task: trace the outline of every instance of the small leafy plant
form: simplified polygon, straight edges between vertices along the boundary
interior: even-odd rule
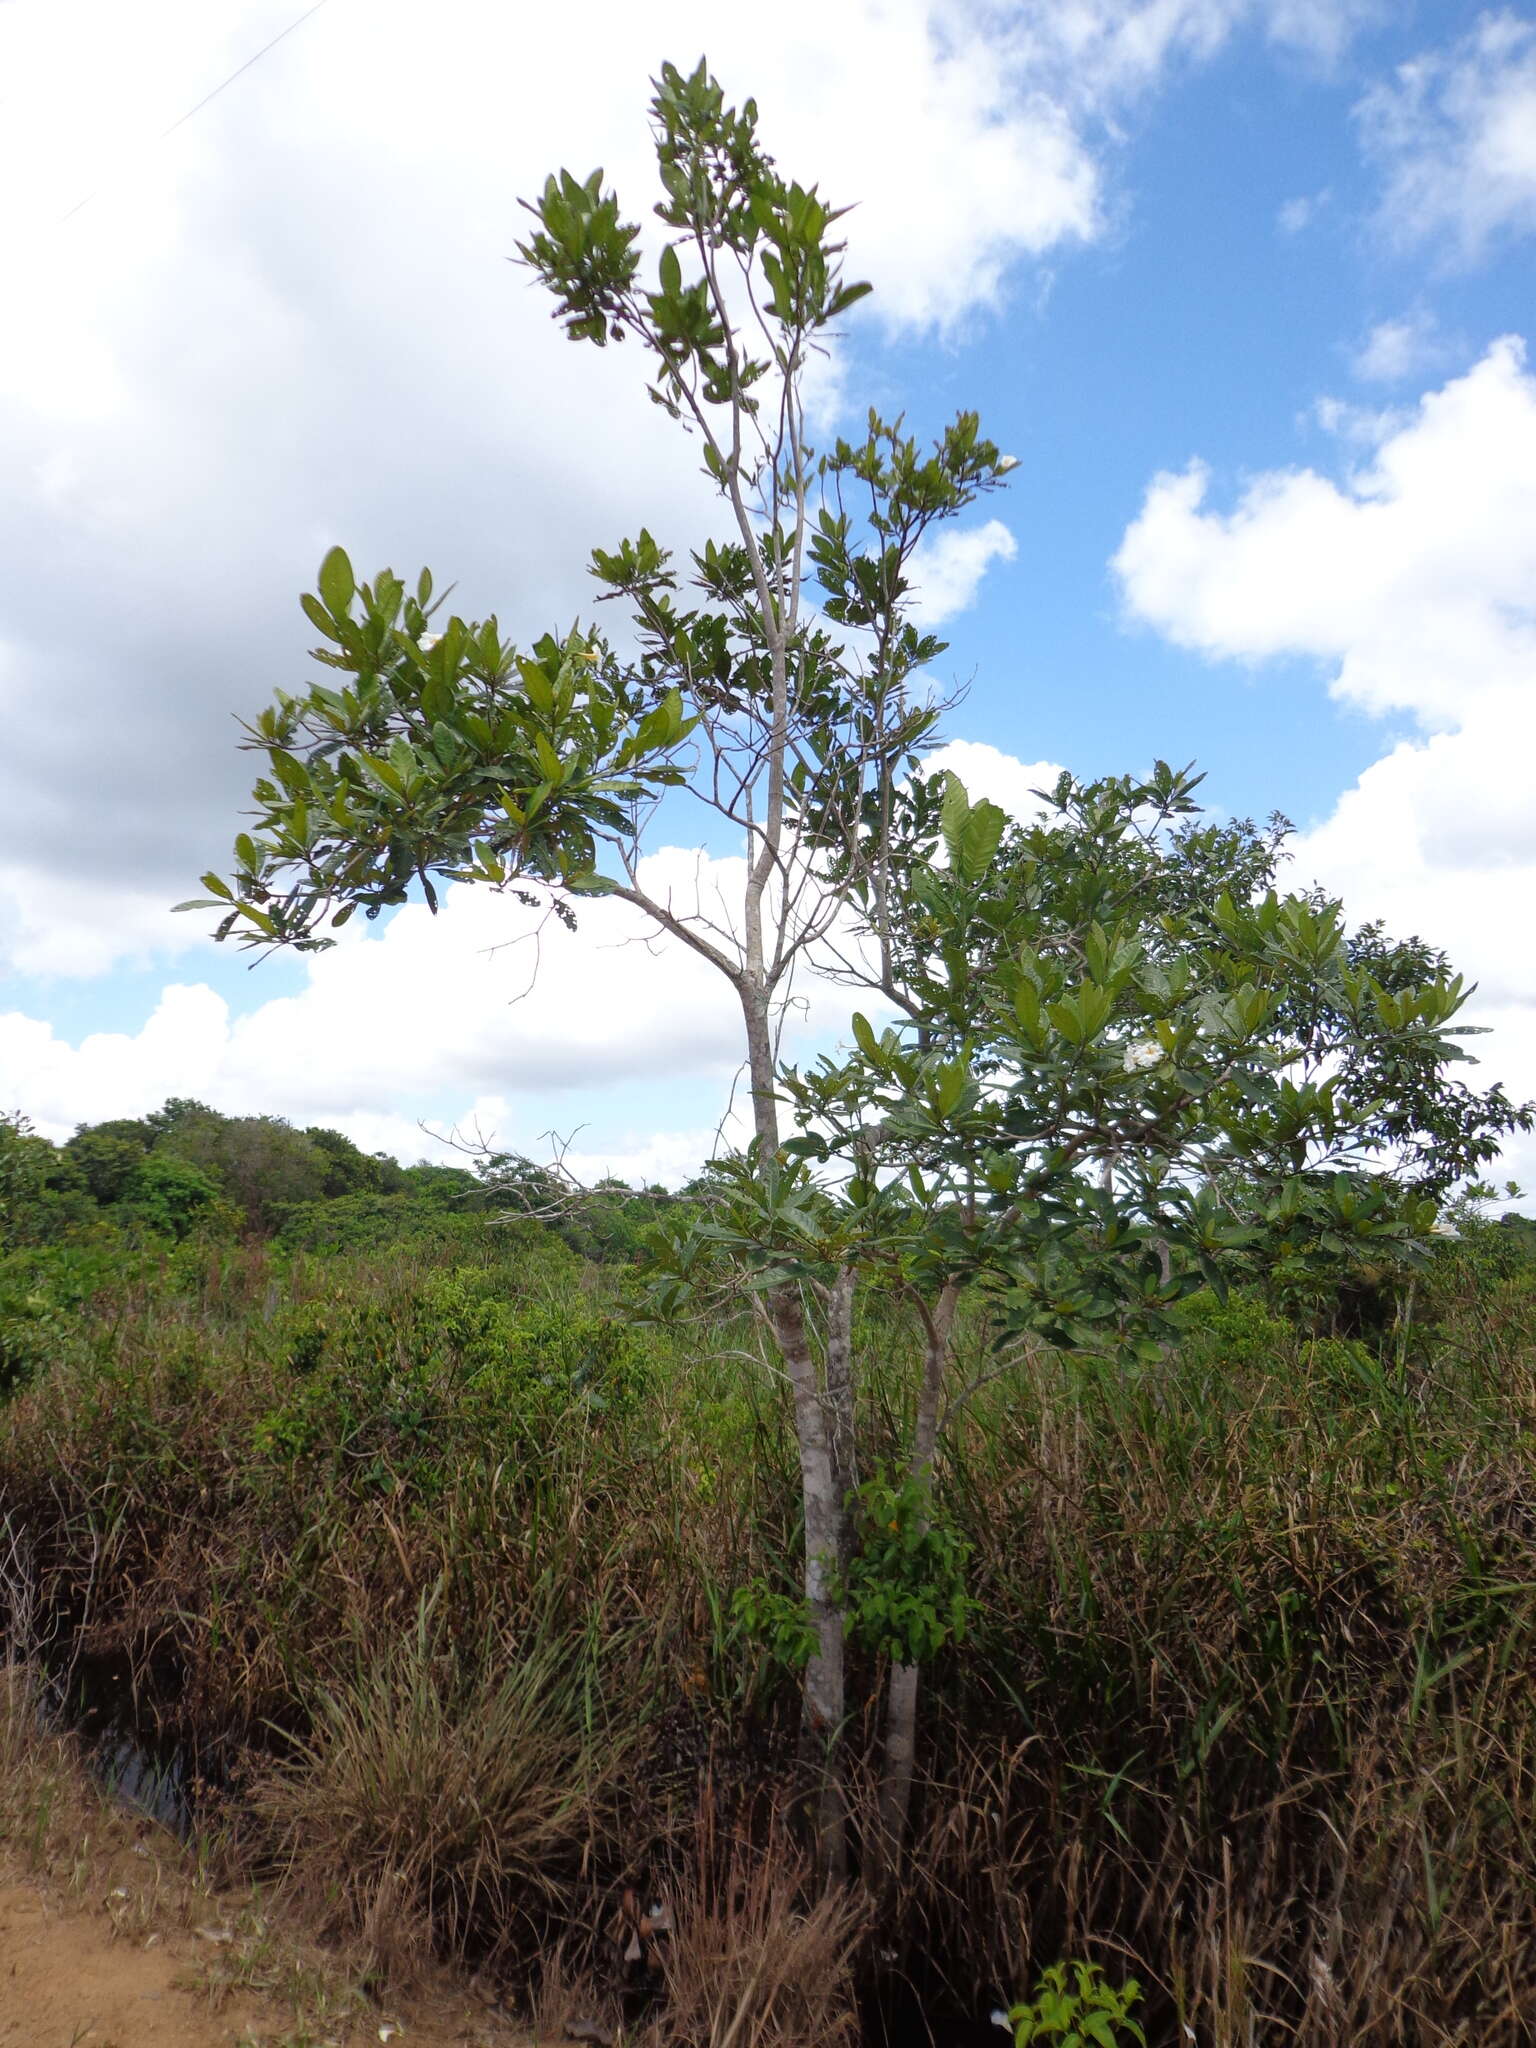
[[[947,1642],[963,1638],[975,1608],[964,1587],[969,1548],[953,1528],[937,1516],[928,1487],[909,1477],[895,1482],[883,1475],[866,1483],[849,1502],[855,1511],[858,1545],[843,1586],[848,1633],[871,1650],[904,1664],[929,1663]]]
[[[1119,2048],[1126,2042],[1144,2048],[1146,2036],[1140,2024],[1129,2016],[1132,2008],[1141,1998],[1139,1982],[1133,1978],[1117,1989],[1107,1981],[1097,1963],[1056,1963],[1044,1971],[1031,2001],[1012,2007],[1007,2015],[1014,2031],[1015,2048],[1030,2048],[1030,2044],[1050,2042],[1061,2048]]]

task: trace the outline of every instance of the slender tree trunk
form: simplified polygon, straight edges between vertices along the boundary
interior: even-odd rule
[[[848,1497],[858,1485],[857,1436],[853,1371],[853,1312],[855,1300],[855,1274],[846,1266],[838,1273],[831,1290],[827,1310],[826,1365],[826,1401],[834,1474],[845,1519]],[[839,1563],[846,1563],[846,1556],[840,1556]]]
[[[844,1612],[834,1596],[844,1550],[844,1514],[814,1352],[797,1290],[786,1288],[778,1291],[769,1304],[776,1339],[791,1383],[800,1460],[804,1527],[804,1590],[816,1645],[804,1671],[802,1702],[802,1742],[808,1760],[826,1772],[822,1805],[822,1848],[829,1869],[839,1875],[842,1861],[842,1807],[837,1768],[837,1752],[845,1714]]]
[[[921,1672],[916,1664],[896,1664],[891,1670],[887,1688],[883,1770],[879,1796],[877,1853],[873,1888],[887,1889],[899,1872],[909,1812],[915,1765],[917,1714]],[[915,1418],[908,1477],[928,1490],[937,1445],[940,1405],[958,1288],[947,1281],[931,1314],[926,1317],[924,1365]]]
[[[821,1776],[818,1818],[819,1860],[826,1876],[840,1881],[846,1872],[846,1836],[838,1751],[846,1710],[843,1605],[834,1597],[847,1551],[845,1488],[840,1482],[839,1457],[851,1455],[851,1440],[835,1451],[827,1396],[799,1288],[791,1285],[774,1289],[767,1302],[770,1325],[790,1383],[801,1472],[804,1537],[804,1593],[815,1644],[802,1681],[802,1751]],[[754,1120],[764,1175],[775,1173],[778,1130],[771,1029],[767,994],[760,978],[748,972],[741,987]],[[834,1287],[833,1328],[851,1327],[852,1279],[848,1275]]]

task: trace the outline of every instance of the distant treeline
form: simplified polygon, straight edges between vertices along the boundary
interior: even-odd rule
[[[614,1178],[577,1193],[554,1171],[514,1154],[489,1152],[476,1156],[474,1167],[423,1161],[406,1167],[384,1152],[367,1153],[341,1132],[324,1126],[301,1127],[272,1115],[228,1116],[192,1099],[172,1098],[150,1115],[82,1125],[60,1146],[37,1134],[23,1116],[0,1117],[0,1249],[120,1236],[128,1243],[180,1242],[194,1235],[219,1240],[277,1240],[295,1247],[349,1251],[420,1235],[437,1239],[482,1229],[486,1218],[514,1213],[541,1219],[583,1255],[598,1260],[629,1259],[658,1210],[677,1199],[658,1186],[637,1190]]]

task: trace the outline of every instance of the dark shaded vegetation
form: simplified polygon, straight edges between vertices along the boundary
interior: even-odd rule
[[[745,1301],[738,1320],[666,1330],[635,1321],[632,1250],[663,1197],[607,1187],[553,1228],[511,1200],[535,1169],[402,1169],[323,1134],[171,1104],[156,1118],[96,1127],[56,1149],[10,1125],[1,1137],[0,1510],[27,1548],[58,1655],[122,1676],[125,1718],[179,1745],[227,1785],[236,1850],[397,1971],[430,1949],[487,1959],[530,1999],[604,1973],[608,1906],[626,1884],[664,1887],[679,1928],[669,2039],[706,2039],[720,1974],[773,1953],[803,1993],[813,1948],[828,1981],[756,2039],[837,2038],[860,1969],[943,2013],[1022,1993],[1062,1955],[1141,1979],[1149,2040],[1511,2044],[1529,2039],[1536,2006],[1536,1481],[1536,1226],[1469,1218],[1407,1287],[1345,1277],[1341,1292],[1377,1286],[1370,1316],[1289,1315],[1257,1288],[1187,1304],[1180,1341],[1144,1367],[1023,1346],[951,1426],[937,1483],[945,1520],[969,1550],[970,1632],[933,1663],[909,1860],[861,1947],[842,1909],[807,1924],[795,1908],[796,1684],[740,1589],[795,1586],[798,1500],[795,1442]],[[913,1379],[900,1322],[872,1297],[856,1333],[867,1440],[900,1446]],[[852,1730],[856,1845],[868,1728]]]

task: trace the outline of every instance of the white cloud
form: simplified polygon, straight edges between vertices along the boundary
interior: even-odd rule
[[[1536,383],[1526,371],[1523,343],[1506,336],[1471,371],[1426,396],[1405,424],[1390,424],[1364,464],[1338,481],[1309,469],[1266,473],[1249,482],[1230,514],[1205,509],[1210,473],[1200,464],[1155,479],[1113,562],[1130,612],[1177,642],[1209,655],[1250,660],[1304,652],[1331,666],[1333,694],[1373,713],[1410,710],[1431,727],[1460,722],[1470,693],[1529,690],[1536,641]]]
[[[1385,421],[1364,465],[1337,478],[1295,469],[1252,478],[1230,512],[1208,510],[1209,474],[1199,466],[1155,480],[1114,561],[1129,612],[1176,642],[1214,658],[1311,657],[1326,667],[1335,697],[1370,714],[1409,713],[1421,730],[1372,765],[1296,848],[1298,869],[1340,892],[1355,917],[1384,917],[1395,931],[1421,933],[1481,985],[1473,1020],[1496,1026],[1496,1036],[1473,1043],[1485,1078],[1503,1077],[1517,1098],[1536,1096],[1536,962],[1528,938],[1536,892],[1536,388],[1519,342],[1505,338],[1465,375],[1426,395],[1412,413]],[[1527,1175],[1536,1170],[1536,1144],[1527,1139],[1510,1150]]]
[[[1209,60],[1241,29],[1255,28],[1270,44],[1327,66],[1341,55],[1358,30],[1380,17],[1380,0],[1026,0],[1012,6],[1001,0],[990,9],[993,22],[1007,25],[1013,59],[1039,80],[1049,80],[1067,103],[1111,114],[1160,83],[1173,67]]]
[[[1367,382],[1400,383],[1443,364],[1446,346],[1432,315],[1418,310],[1401,317],[1380,322],[1371,329],[1353,354],[1351,367],[1357,377]]]
[[[1301,0],[784,0],[767,34],[758,13],[680,0],[649,8],[603,0],[577,12],[440,0],[428,37],[408,0],[325,7],[183,123],[179,119],[296,18],[289,1],[11,0],[0,8],[0,261],[24,317],[0,325],[0,549],[7,563],[0,676],[0,869],[22,908],[0,932],[0,956],[93,972],[109,954],[173,953],[182,933],[148,906],[178,898],[225,848],[248,780],[229,723],[294,682],[306,636],[292,599],[329,543],[344,538],[362,565],[433,563],[473,612],[496,608],[515,634],[539,631],[587,604],[586,551],[644,523],[677,547],[697,542],[713,514],[691,449],[647,402],[631,351],[571,348],[508,256],[527,222],[516,205],[554,166],[603,164],[639,219],[653,196],[646,81],[665,55],[690,64],[704,47],[731,93],[758,95],[765,137],[784,167],[848,202],[849,268],[879,288],[857,317],[913,334],[952,331],[1003,303],[1017,267],[1090,242],[1106,219],[1107,165],[1128,109],[1177,67],[1205,59],[1242,27],[1326,57],[1364,10]],[[52,938],[27,908],[41,877],[70,901]]]
[[[988,567],[995,561],[1012,561],[1017,555],[1016,543],[1006,526],[995,517],[977,528],[944,527],[922,544],[912,562],[913,609],[922,624],[936,627],[974,604]]]
[[[335,949],[306,959],[304,987],[238,1014],[207,986],[170,986],[139,1033],[95,1033],[72,1045],[43,1021],[14,1012],[0,1017],[0,1104],[22,1108],[53,1136],[108,1116],[141,1114],[171,1095],[191,1095],[229,1113],[269,1113],[340,1126],[367,1143],[418,1156],[418,1116],[475,1123],[524,1148],[550,1127],[593,1126],[576,1147],[586,1164],[621,1158],[658,1176],[728,1104],[742,1057],[741,1013],[725,980],[687,946],[652,931],[631,907],[605,898],[586,902],[573,932],[555,918],[477,886],[451,885],[435,918],[421,905],[405,905],[377,928],[349,925]],[[643,886],[680,915],[725,918],[724,905],[741,897],[743,861],[668,847],[642,864]],[[800,979],[784,1022],[786,1049],[833,1035],[845,1025],[851,999],[809,973]],[[635,1102],[659,1095],[676,1112],[681,1134],[637,1132]]]
[[[610,1171],[647,1180],[684,1178],[714,1147],[716,1130],[735,1100],[727,1138],[743,1138],[741,1015],[726,981],[692,950],[653,929],[629,905],[597,897],[581,905],[575,932],[550,915],[477,886],[456,884],[444,890],[439,915],[408,904],[377,925],[349,924],[332,950],[305,958],[303,987],[238,1013],[208,986],[170,985],[139,1032],[92,1033],[73,1044],[39,1017],[0,1013],[0,1106],[23,1108],[47,1134],[61,1139],[78,1123],[147,1112],[172,1095],[192,1096],[228,1113],[271,1113],[341,1128],[363,1145],[405,1157],[448,1156],[420,1130],[421,1119],[544,1156],[552,1129],[571,1141],[571,1165],[585,1179]],[[744,880],[742,860],[668,847],[642,864],[641,884],[680,916],[702,916],[727,929]],[[1024,763],[984,742],[953,741],[931,756],[931,767],[958,772],[973,797],[988,796],[1022,819],[1040,808],[1032,790],[1054,783],[1061,770],[1052,762]],[[798,979],[784,1021],[784,1052],[792,1057],[838,1038],[853,1007],[872,1002],[807,970]]]
[[[1384,181],[1380,219],[1391,237],[1402,244],[1439,240],[1464,261],[1476,261],[1498,237],[1536,232],[1536,25],[1507,9],[1483,14],[1468,33],[1446,48],[1428,52],[1399,67],[1392,80],[1376,86],[1355,109],[1367,153],[1381,165]]]
[[[644,109],[650,75],[669,52],[688,63],[705,45],[730,89],[759,94],[765,136],[783,164],[849,201],[850,267],[878,282],[880,317],[906,328],[951,324],[997,301],[1010,265],[1095,232],[1100,174],[1065,103],[998,62],[999,32],[985,9],[930,0],[789,1],[767,37],[755,15],[679,0],[657,11],[608,2],[577,16],[444,0],[424,40],[415,7],[378,0],[359,36],[355,10],[326,8],[171,135],[162,132],[294,17],[282,0],[211,10],[195,1],[15,0],[0,9],[0,67],[8,94],[0,140],[0,261],[26,317],[0,326],[0,443],[8,456],[0,528],[9,586],[1,603],[0,956],[20,967],[95,973],[112,957],[175,953],[187,928],[158,917],[227,846],[249,777],[229,722],[293,681],[307,634],[293,601],[327,544],[343,537],[363,565],[433,563],[472,611],[497,608],[516,634],[536,632],[589,602],[586,551],[644,523],[679,547],[698,541],[712,516],[694,451],[647,402],[630,352],[572,348],[508,256],[527,223],[517,204],[554,165],[603,163],[637,217],[646,218],[654,180]],[[516,91],[511,81],[568,77],[579,68],[581,92]]]
[[[6,972],[39,978],[94,979],[121,963],[144,965],[183,953],[200,941],[201,932],[173,914],[163,892],[126,885],[107,869],[99,877],[62,875],[27,866],[19,859],[0,864],[0,995]]]
[[[1052,788],[1062,773],[1061,765],[1048,761],[1024,762],[988,743],[955,739],[932,751],[924,765],[929,772],[951,772],[960,780],[972,802],[984,799],[997,804],[1016,821],[1029,822],[1040,816],[1045,807],[1035,792]]]

